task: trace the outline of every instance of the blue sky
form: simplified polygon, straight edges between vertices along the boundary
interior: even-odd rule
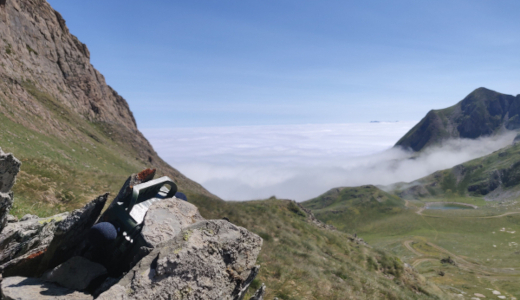
[[[520,94],[520,34],[520,1],[469,1],[308,1],[304,0],[180,1],[91,0],[87,1],[49,0],[50,4],[63,15],[71,32],[90,48],[92,64],[104,74],[108,83],[127,99],[141,129],[156,128],[298,124],[357,123],[373,120],[420,120],[429,109],[451,106],[476,88],[482,86],[509,94]]]

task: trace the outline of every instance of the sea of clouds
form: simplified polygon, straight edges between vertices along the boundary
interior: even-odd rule
[[[226,200],[246,200],[267,198],[273,196],[301,201],[313,198],[335,187],[374,184],[385,185],[401,181],[409,182],[435,172],[490,153],[511,143],[516,133],[506,133],[500,136],[472,140],[460,139],[448,141],[439,146],[432,147],[418,156],[406,151],[391,147],[417,122],[381,122],[377,123],[287,125],[154,129],[142,130],[162,158],[190,178],[198,182],[211,192]]]

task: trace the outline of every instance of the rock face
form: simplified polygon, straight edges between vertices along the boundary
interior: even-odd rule
[[[515,96],[502,94],[496,92],[485,88],[478,88],[454,106],[440,110],[431,110],[424,118],[396,143],[397,146],[415,151],[419,151],[425,147],[435,144],[449,138],[467,138],[474,139],[483,136],[487,136],[495,134],[504,128],[511,130],[520,129],[520,95]]]
[[[211,220],[199,222],[185,229],[173,239],[162,244],[144,258],[124,277],[119,282],[97,298],[105,300],[122,299],[242,299],[243,293],[256,274],[255,264],[262,242],[261,238],[243,228],[223,220]]]
[[[34,249],[40,248],[45,249],[50,243],[54,236],[54,232],[56,227],[56,223],[64,219],[68,214],[68,212],[48,218],[33,218],[18,222],[9,223],[4,229],[0,235],[0,266],[16,258],[24,255]]]
[[[21,125],[29,131],[57,137],[66,142],[73,140],[94,145],[101,146],[107,138],[130,150],[132,157],[155,167],[174,180],[184,190],[200,193],[213,198],[217,198],[198,184],[189,179],[163,161],[137,127],[134,117],[125,99],[107,84],[103,75],[91,65],[88,47],[71,34],[63,17],[44,0],[0,0],[0,117]],[[93,122],[97,130],[85,131]]]
[[[4,278],[1,284],[2,292],[2,300],[32,300],[36,299],[45,300],[91,300],[94,298],[90,295],[86,294],[62,287],[52,283],[45,282],[39,279],[15,276],[13,277]]]
[[[13,200],[13,195],[11,189],[15,182],[16,176],[19,171],[21,163],[11,154],[5,154],[0,147],[0,233],[5,226],[7,222],[7,216],[9,211],[12,206]]]

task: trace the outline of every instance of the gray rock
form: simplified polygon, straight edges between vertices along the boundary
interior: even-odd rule
[[[36,219],[40,218],[36,215],[28,214],[25,215],[19,220],[23,222],[23,221],[34,220],[32,219]]]
[[[7,222],[7,217],[8,213],[12,206],[13,202],[13,194],[11,191],[16,179],[16,176],[20,170],[21,162],[17,159],[11,154],[6,154],[0,149],[0,233],[5,226]]]
[[[23,222],[9,223],[8,225],[0,235],[0,270],[4,276],[34,276],[35,272],[38,268],[43,256],[54,236],[54,232],[57,224],[67,217],[68,213],[63,213],[48,218],[32,219]]]
[[[38,268],[47,249],[46,246],[40,246],[40,247],[33,249],[29,251],[23,255],[13,259],[2,265],[0,271],[2,272],[2,276],[7,277],[16,276],[20,276],[29,277],[34,276]]]
[[[10,214],[8,214],[6,218],[7,219],[7,223],[12,223],[19,222],[18,218],[17,217]]]
[[[58,224],[53,238],[43,258],[39,268],[38,273],[41,274],[48,269],[53,268],[64,262],[73,256],[74,256],[76,250],[85,239],[86,239],[88,232],[98,218],[106,202],[109,193],[106,193],[93,200],[82,208],[74,211],[65,219]]]
[[[85,290],[93,280],[108,273],[105,267],[97,263],[92,262],[80,256],[75,256],[45,274],[42,278],[43,280],[57,283],[64,287],[76,290]]]
[[[8,193],[14,185],[16,178],[16,176],[20,170],[21,162],[17,159],[10,153],[5,154],[0,147],[0,193]]]
[[[0,192],[0,232],[1,232],[7,223],[7,215],[12,206],[13,202],[13,192],[5,193]]]
[[[57,285],[52,283],[46,282],[36,278],[30,278],[17,276],[13,277],[4,278],[1,284],[2,296],[2,300],[33,300],[37,299],[46,300],[46,299],[53,300],[93,300],[92,296],[66,288]]]
[[[264,298],[266,286],[262,282],[262,285],[261,286],[249,300],[263,300]]]
[[[217,299],[241,299],[244,291],[252,280],[252,273],[256,273],[258,269],[255,265],[263,240],[255,234],[224,220],[210,220],[199,222],[183,230],[172,239],[159,245],[150,254],[145,257],[116,284],[97,298],[103,300],[126,299]]]
[[[69,213],[64,213],[47,218],[31,218],[27,220],[14,223],[8,223],[0,235],[0,265],[4,264],[9,261],[25,254],[29,251],[42,246],[47,247],[50,243],[54,236],[54,232],[57,222],[64,220]]]
[[[200,214],[197,207],[194,205],[185,201],[174,198],[169,198],[152,204],[147,213],[143,222],[143,228],[141,232],[142,235],[150,247],[154,248],[161,243],[170,240],[180,233],[183,229],[188,227],[197,222],[205,220]]]

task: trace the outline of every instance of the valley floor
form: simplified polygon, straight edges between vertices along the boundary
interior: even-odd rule
[[[506,202],[477,202],[478,209],[450,210],[432,210],[424,208],[427,201],[407,200],[405,212],[358,228],[358,233],[372,245],[391,251],[447,292],[457,293],[460,299],[493,299],[515,299],[520,298],[520,221],[520,206],[516,201]],[[466,202],[476,201],[469,198]]]

